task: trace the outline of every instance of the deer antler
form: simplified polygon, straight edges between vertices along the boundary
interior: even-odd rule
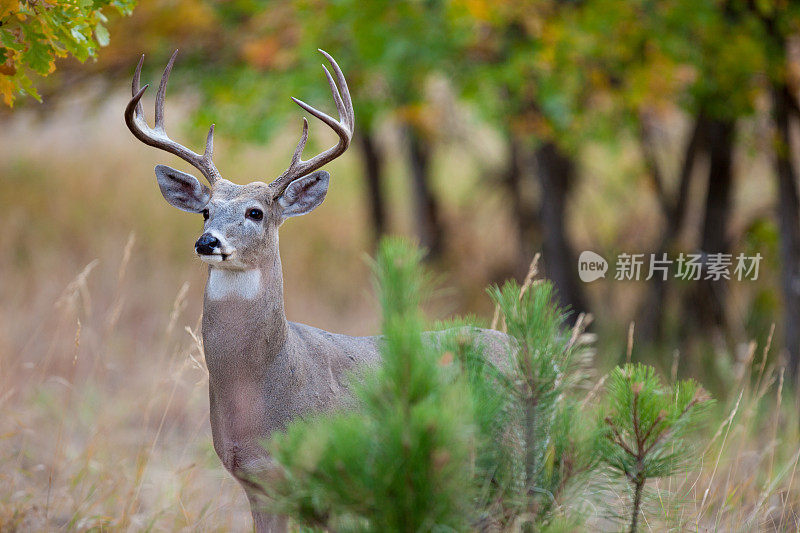
[[[207,137],[205,149],[202,155],[195,152],[172,140],[167,136],[164,126],[164,105],[167,83],[178,51],[176,50],[172,55],[165,69],[157,92],[155,106],[155,127],[150,129],[144,116],[141,99],[149,84],[140,89],[140,75],[144,57],[143,54],[136,68],[132,84],[132,97],[125,109],[125,121],[131,132],[141,141],[146,144],[163,150],[177,156],[186,161],[198,169],[212,185],[222,177],[212,161],[213,153],[213,139],[214,127],[212,123]]]
[[[272,182],[269,187],[274,197],[280,195],[293,180],[306,175],[330,162],[346,151],[351,141],[354,129],[355,119],[352,102],[345,78],[340,68],[336,62],[327,52],[319,50],[332,66],[338,82],[339,89],[327,68],[323,66],[339,115],[339,121],[296,98],[291,99],[309,113],[325,123],[335,131],[340,138],[336,145],[306,161],[301,160],[302,153],[308,138],[308,120],[304,117],[301,137],[293,154],[290,165],[287,170]]]

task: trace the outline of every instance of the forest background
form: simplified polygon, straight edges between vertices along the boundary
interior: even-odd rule
[[[729,454],[732,464],[743,457],[741,486],[753,492],[719,490],[720,508],[761,501],[763,482],[744,483],[796,457],[798,365],[800,361],[800,223],[797,171],[800,68],[800,11],[794,2],[719,0],[486,2],[478,0],[384,2],[212,0],[52,2],[2,0],[0,9],[0,250],[0,363],[3,461],[13,462],[0,501],[0,523],[101,523],[241,525],[245,503],[217,463],[208,437],[203,363],[197,337],[205,268],[191,254],[201,222],[164,204],[151,173],[156,163],[187,167],[133,139],[121,120],[133,67],[145,52],[143,79],[155,82],[173,50],[180,49],[168,96],[167,124],[174,136],[198,147],[210,122],[216,123],[216,161],[225,176],[236,182],[271,179],[287,167],[302,117],[289,95],[324,107],[329,101],[317,47],[332,53],[348,78],[357,116],[356,137],[349,152],[330,166],[332,189],[316,214],[288,222],[281,234],[289,318],[337,332],[372,335],[380,321],[365,259],[383,234],[409,235],[427,250],[426,263],[443,281],[427,312],[434,318],[473,313],[489,324],[494,308],[484,288],[509,278],[523,280],[534,254],[541,252],[541,274],[554,282],[560,304],[595,317],[590,329],[597,337],[596,375],[626,360],[647,362],[669,377],[694,377],[716,397],[728,432],[740,427],[742,448]],[[589,249],[610,262],[606,277],[586,284],[578,276],[578,255]],[[621,254],[645,254],[640,280],[614,279]],[[738,255],[761,258],[757,279],[737,279],[734,268]],[[680,255],[700,257],[700,280],[679,279],[677,270]],[[715,254],[731,254],[731,279],[707,280]],[[672,260],[668,277],[645,280],[651,256]],[[312,124],[309,151],[333,142],[330,133]],[[753,391],[753,413],[735,427],[743,391]]]

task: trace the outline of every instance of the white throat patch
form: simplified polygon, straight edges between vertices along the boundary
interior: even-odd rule
[[[260,292],[261,280],[261,272],[257,269],[240,271],[216,268],[211,268],[206,289],[206,295],[209,300],[221,300],[232,297],[251,300],[257,297]]]

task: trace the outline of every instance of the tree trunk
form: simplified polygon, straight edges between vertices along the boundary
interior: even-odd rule
[[[530,177],[530,173],[526,171],[526,153],[521,141],[510,133],[508,140],[508,164],[503,177],[503,182],[511,199],[511,205],[517,232],[517,259],[514,268],[514,274],[520,281],[524,279],[528,271],[530,263],[536,250],[535,244],[540,231],[537,216],[537,210],[530,197],[525,190],[525,183]]]
[[[409,160],[412,184],[413,215],[415,220],[417,236],[420,244],[426,251],[426,259],[437,259],[443,251],[443,232],[440,220],[439,206],[430,186],[430,150],[427,143],[413,127],[408,127],[406,131],[409,151]]]
[[[588,311],[582,287],[577,278],[577,259],[568,241],[566,230],[566,204],[575,176],[575,167],[573,161],[552,142],[545,142],[537,147],[535,154],[537,173],[541,186],[540,221],[543,231],[543,260],[547,277],[552,280],[558,293],[559,303],[572,311],[571,318],[573,322],[578,313]]]
[[[791,96],[785,83],[775,83],[772,90],[773,111],[778,137],[775,149],[775,161],[778,184],[778,215],[780,231],[780,253],[782,266],[781,279],[784,306],[783,313],[785,346],[789,356],[788,369],[790,377],[797,382],[800,359],[800,198],[798,194],[797,177],[790,155],[791,140],[790,135],[790,112],[793,108],[790,103]],[[797,115],[796,109],[792,114]]]
[[[638,530],[638,516],[641,508],[642,496],[644,485],[641,481],[634,482],[634,498],[633,502],[631,522],[629,530],[630,533],[636,533]]]
[[[729,253],[730,247],[727,233],[731,214],[733,186],[733,154],[735,134],[735,120],[704,119],[709,159],[708,182],[703,227],[700,248],[705,260],[709,254]],[[725,329],[725,299],[727,287],[724,278],[717,281],[702,279],[697,281],[692,281],[693,286],[690,296],[686,301],[688,307],[684,315],[687,319],[685,326],[689,329]],[[701,278],[706,278],[707,271],[704,267]]]
[[[387,229],[387,222],[386,209],[382,191],[384,162],[383,154],[377,145],[374,135],[370,132],[362,132],[356,136],[362,152],[363,169],[366,182],[367,203],[369,208],[370,223],[374,244],[376,244]]]
[[[710,158],[708,191],[706,199],[706,207],[701,248],[706,253],[729,251],[727,231],[731,212],[733,184],[733,148],[735,133],[735,122],[726,120],[709,120],[708,127],[709,158]]]
[[[678,190],[674,202],[664,197],[661,201],[662,205],[668,206],[664,210],[665,224],[664,232],[656,253],[656,257],[661,258],[663,254],[671,251],[675,246],[675,242],[683,228],[690,188],[692,175],[696,159],[702,148],[703,142],[703,121],[698,118],[695,122],[684,152],[683,162],[680,173]],[[670,279],[664,280],[663,277],[655,276],[648,283],[648,292],[639,315],[643,318],[637,323],[637,331],[641,338],[649,342],[660,340],[662,336],[666,296]],[[662,194],[666,193],[661,187]],[[650,171],[657,172],[657,168]]]

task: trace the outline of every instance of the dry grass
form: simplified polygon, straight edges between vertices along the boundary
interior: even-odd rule
[[[67,102],[41,123],[32,115],[16,114],[0,134],[0,302],[0,530],[246,530],[250,516],[241,490],[223,470],[211,446],[205,372],[197,330],[205,271],[190,253],[200,220],[167,207],[152,180],[152,165],[166,159],[133,141],[121,122],[122,94],[86,114],[88,100]],[[711,531],[797,530],[800,505],[798,458],[799,407],[789,395],[781,369],[768,363],[762,347],[740,360],[728,403],[720,406],[718,418],[698,436],[698,444],[706,449],[702,463],[682,477],[655,486],[644,528]],[[353,335],[373,333],[378,326],[364,256],[370,248],[363,210],[354,157],[332,164],[333,184],[328,200],[317,213],[288,223],[281,234],[289,318]],[[447,188],[457,174],[459,195],[448,203],[447,215],[458,254],[444,263],[455,268],[447,282],[460,288],[441,297],[438,313],[472,311],[492,316],[483,286],[511,258],[513,239],[496,239],[509,230],[508,221],[492,214],[504,211],[498,198],[483,194],[478,205],[464,200],[475,190],[458,157],[446,152],[440,164],[460,170],[448,174]],[[219,166],[237,176],[267,177],[281,170],[295,136],[280,137],[270,149],[241,148],[233,153],[221,134]],[[391,197],[405,198],[398,162],[392,161]],[[394,224],[407,228],[407,214],[397,201]],[[668,504],[667,493],[684,497],[683,505]],[[597,196],[586,199],[590,219]],[[610,496],[612,508],[624,500]]]

